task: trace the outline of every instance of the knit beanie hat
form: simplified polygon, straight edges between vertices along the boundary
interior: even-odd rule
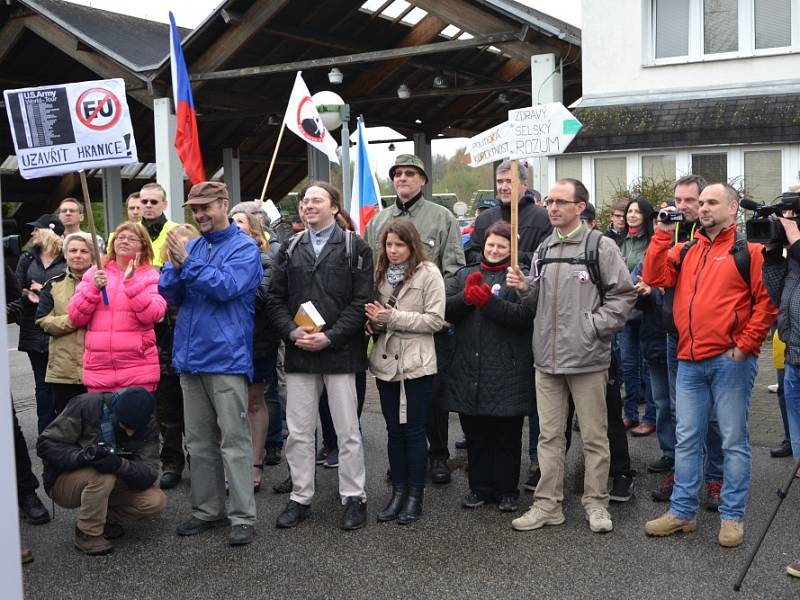
[[[118,424],[138,433],[146,428],[155,410],[155,397],[144,388],[139,386],[124,388],[116,392],[112,401],[113,410]]]

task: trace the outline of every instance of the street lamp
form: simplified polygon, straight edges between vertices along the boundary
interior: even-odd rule
[[[331,91],[320,91],[313,95],[312,99],[320,115],[321,120],[328,131],[334,131],[341,126],[342,130],[341,137],[341,143],[342,181],[344,206],[351,210],[350,202],[351,198],[349,149],[350,137],[349,127],[350,107],[339,95]]]

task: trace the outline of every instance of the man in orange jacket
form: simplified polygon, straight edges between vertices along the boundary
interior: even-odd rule
[[[739,206],[737,190],[724,183],[708,185],[699,196],[699,218],[702,228],[695,236],[695,243],[682,253],[684,243],[672,247],[673,224],[659,224],[644,259],[644,281],[653,287],[675,288],[674,313],[678,336],[678,372],[676,386],[676,417],[675,482],[669,512],[645,525],[647,535],[667,536],[680,531],[691,532],[697,527],[695,518],[699,508],[698,493],[702,481],[703,449],[711,411],[718,420],[724,456],[723,485],[719,510],[721,521],[718,540],[722,547],[735,547],[743,542],[743,521],[751,477],[751,455],[747,425],[747,418],[753,383],[757,372],[757,356],[777,312],[764,287],[761,274],[763,258],[759,244],[736,245],[736,217]],[[749,283],[740,274],[735,255],[736,250],[749,253]]]

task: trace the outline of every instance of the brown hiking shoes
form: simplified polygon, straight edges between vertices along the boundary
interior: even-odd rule
[[[76,526],[75,533],[75,547],[82,552],[87,555],[93,556],[109,554],[113,552],[114,548],[113,544],[106,539],[103,535],[89,535],[82,531]]]
[[[686,532],[684,533],[694,532],[697,528],[697,524],[695,520],[685,520],[681,519],[670,512],[667,512],[660,517],[654,520],[648,521],[645,526],[645,533],[651,536],[662,537],[671,535],[678,532]]]

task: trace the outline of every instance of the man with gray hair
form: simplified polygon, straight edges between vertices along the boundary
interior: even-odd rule
[[[528,188],[527,171],[521,162],[519,165],[519,217],[518,224],[520,262],[528,267],[533,253],[542,241],[549,236],[552,230],[545,207],[539,206],[535,200],[539,193]],[[511,176],[512,162],[505,159],[498,167],[496,173],[496,189],[500,203],[497,207],[484,211],[476,219],[470,243],[466,250],[467,263],[478,262],[482,254],[486,231],[495,221],[503,220],[510,223],[511,202],[512,194]]]

